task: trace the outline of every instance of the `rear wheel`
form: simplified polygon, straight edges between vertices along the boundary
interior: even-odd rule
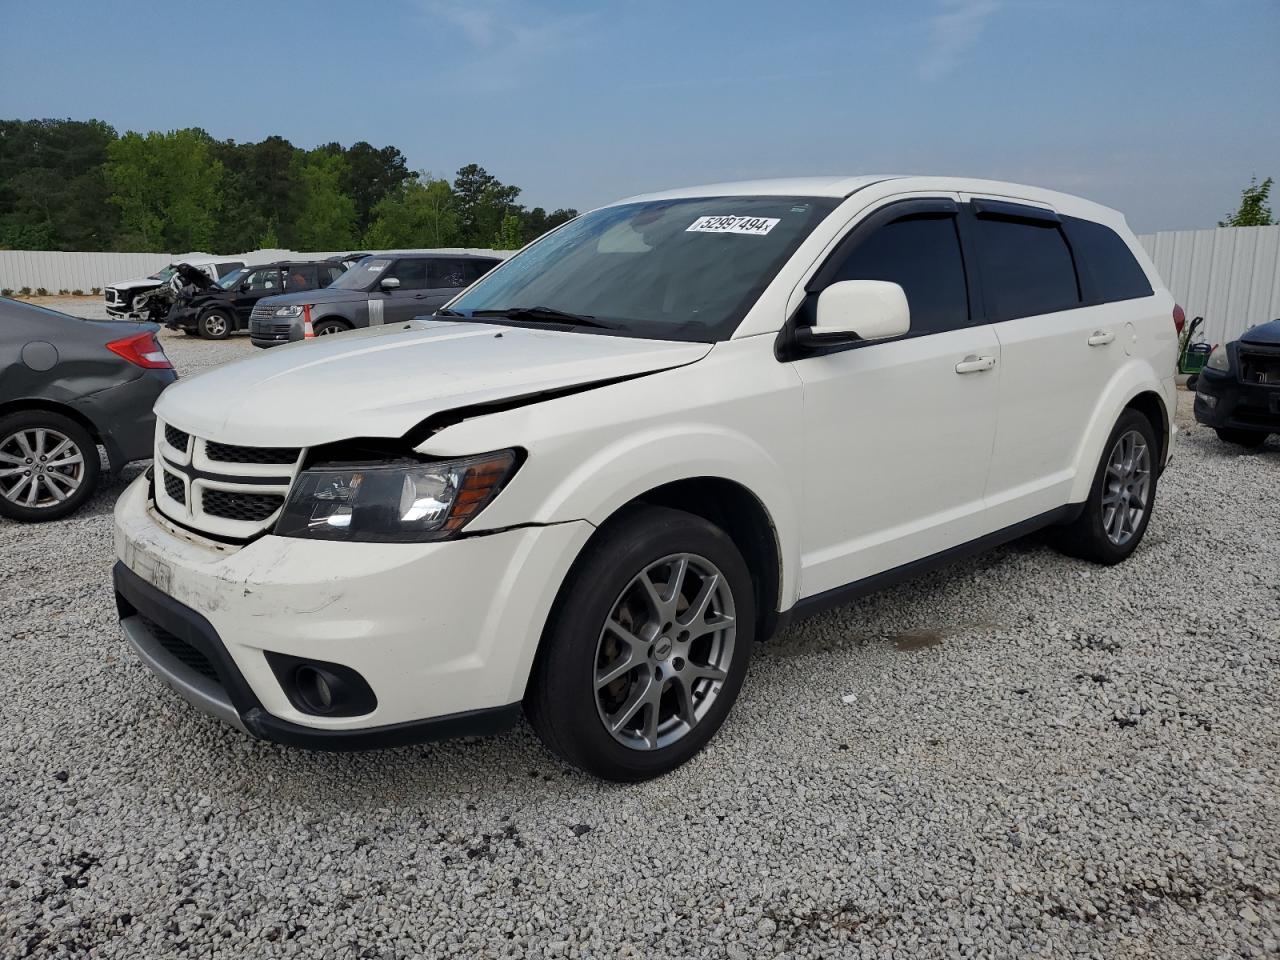
[[[1127,558],[1141,541],[1149,521],[1156,491],[1159,449],[1154,429],[1148,418],[1134,410],[1126,410],[1118,420],[1108,440],[1084,509],[1076,520],[1061,529],[1056,542],[1065,553],[1102,564],[1115,564]]]
[[[61,518],[76,510],[92,493],[101,471],[98,448],[84,427],[66,417],[42,410],[32,410],[0,417],[0,515],[21,521],[36,522]]]
[[[232,318],[223,310],[210,310],[200,317],[198,323],[198,330],[200,337],[208,339],[226,339],[233,329]]]
[[[526,695],[526,710],[534,728],[550,749],[588,772],[609,780],[639,781],[667,773],[700,751],[722,725],[742,685],[754,637],[754,599],[749,571],[738,549],[724,532],[700,517],[669,508],[640,506],[604,527],[577,561],[559,597]]]
[[[1256,448],[1265,442],[1270,434],[1266,432],[1235,428],[1216,428],[1216,432],[1220,440],[1250,448]]]

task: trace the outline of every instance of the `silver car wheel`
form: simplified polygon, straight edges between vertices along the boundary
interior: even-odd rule
[[[1150,449],[1144,436],[1136,430],[1129,430],[1118,438],[1108,457],[1102,492],[1102,524],[1108,538],[1115,546],[1123,546],[1132,539],[1140,527],[1149,507],[1152,474]]]
[[[205,322],[205,329],[211,337],[219,338],[226,334],[228,327],[226,319],[222,314],[214,313],[207,316]]]
[[[68,437],[55,429],[35,427],[22,429],[0,440],[0,495],[10,502],[26,508],[40,508],[54,506],[66,500],[78,490],[83,482],[86,469],[84,452]]]
[[[684,737],[702,720],[718,697],[731,667],[736,636],[734,597],[725,577],[706,557],[684,553],[665,557],[642,570],[619,595],[599,635],[594,666],[595,695],[599,718],[614,739],[633,750],[663,749]]]

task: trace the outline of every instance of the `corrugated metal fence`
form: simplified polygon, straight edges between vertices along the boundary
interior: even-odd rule
[[[1205,318],[1204,330],[1196,336],[1212,344],[1237,339],[1248,328],[1280,317],[1280,226],[1222,228],[1206,230],[1166,232],[1140,236],[1141,241],[1179,304],[1184,307],[1188,320],[1199,315]]]
[[[44,288],[54,295],[62,290],[90,293],[94,287],[104,288],[114,283],[129,279],[150,276],[171,263],[183,260],[214,260],[240,261],[248,264],[265,263],[283,259],[313,260],[348,251],[299,253],[278,248],[217,257],[203,253],[172,254],[158,253],[69,252],[0,250],[0,289],[20,291],[25,287],[33,291]],[[432,252],[469,252],[508,257],[512,251],[468,250],[450,248]]]

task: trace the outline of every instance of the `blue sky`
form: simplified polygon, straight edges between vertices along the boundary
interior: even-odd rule
[[[530,2],[526,0],[423,0],[173,3],[0,0],[6,42],[0,55],[0,117],[97,117],[125,131],[201,126],[217,137],[246,141],[278,132],[300,145],[363,139],[400,146],[412,166],[446,176],[470,161],[523,188],[528,205],[589,207],[618,197],[669,186],[761,176],[873,172],[955,173],[1019,180],[1083,194],[1123,210],[1137,231],[1211,226],[1231,209],[1251,174],[1280,176],[1280,0],[902,0],[895,2],[652,0]]]

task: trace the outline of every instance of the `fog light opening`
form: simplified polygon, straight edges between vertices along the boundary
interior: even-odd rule
[[[319,714],[327,714],[334,708],[338,695],[339,684],[336,679],[325,672],[305,664],[296,670],[294,681],[299,694],[312,712]]]

